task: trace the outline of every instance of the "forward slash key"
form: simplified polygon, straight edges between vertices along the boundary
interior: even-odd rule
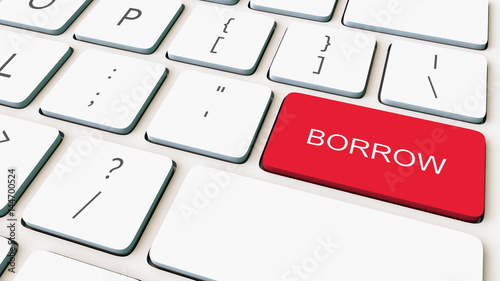
[[[3,136],[0,135],[0,143],[6,142],[10,141],[10,139],[5,130],[1,132],[3,133],[2,134]]]
[[[270,172],[370,197],[469,222],[481,221],[484,211],[485,161],[486,148],[484,135],[472,130],[358,106],[292,92],[285,99],[261,160],[262,169]]]

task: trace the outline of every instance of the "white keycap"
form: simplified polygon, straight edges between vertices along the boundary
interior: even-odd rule
[[[489,23],[488,0],[421,0],[417,1],[411,0],[349,0],[343,19],[343,23],[348,26],[397,35],[476,49],[486,49],[488,42],[488,27]]]
[[[137,281],[137,280],[105,269],[66,257],[51,252],[43,251],[37,251],[32,254],[23,265],[22,269],[16,275],[14,279],[16,281],[31,281],[35,280],[40,281],[66,281],[70,280],[75,281],[86,281],[90,280],[97,281]]]
[[[0,3],[0,23],[26,29],[56,35],[62,34],[89,4],[92,0],[73,0],[69,1],[41,0],[37,1],[33,0],[26,1],[10,0],[2,0]]]
[[[189,173],[180,189],[150,250],[150,259],[155,266],[199,280],[240,280],[300,280],[413,281],[427,280],[432,281],[459,280],[482,281],[483,253],[481,241],[471,235],[327,198],[205,167],[195,167]]]
[[[358,98],[364,94],[367,81],[375,49],[376,42],[372,37],[360,32],[330,28],[316,25],[300,23],[292,23],[288,28],[269,71],[269,76],[272,80],[297,86]]]
[[[255,70],[275,26],[275,21],[270,17],[257,14],[222,8],[218,6],[199,5],[195,8],[174,39],[168,51],[168,58],[184,62],[246,75],[252,74]]]
[[[78,137],[65,153],[28,205],[23,215],[23,220],[28,227],[108,252],[118,255],[127,255],[133,250],[164,191],[167,183],[173,172],[173,161],[167,157],[89,137]]]
[[[320,21],[326,22],[330,20],[332,16],[334,8],[336,4],[337,0],[310,0],[306,1],[300,0],[250,0],[250,7],[254,9],[274,13]]]
[[[396,41],[391,45],[380,94],[380,100],[385,104],[475,123],[483,123],[486,117],[487,101],[487,60],[480,54],[400,41]]]
[[[218,3],[229,5],[233,5],[237,3],[238,3],[239,0],[204,0],[206,1]]]
[[[42,113],[49,116],[121,134],[127,134],[132,130],[159,87],[167,75],[167,71],[162,64],[120,55],[89,49],[79,56],[42,102],[41,107]]]
[[[0,104],[18,108],[26,107],[35,97],[70,55],[72,51],[68,45],[58,42],[29,36],[25,34],[9,32],[0,32],[0,89]]]
[[[61,141],[62,137],[61,133],[56,129],[42,125],[3,115],[0,115],[0,179],[4,183],[9,182],[8,188],[2,190],[0,198],[0,216],[5,216],[18,200],[33,179],[45,163]],[[11,215],[15,215],[14,211]]]
[[[149,127],[147,131],[148,139],[154,142],[237,163],[241,163],[247,160],[260,127],[272,98],[272,93],[269,88],[255,84],[192,71],[187,71],[181,74],[164,101]]]
[[[155,51],[183,9],[183,5],[179,0],[165,1],[143,0],[113,0],[98,2],[75,31],[75,37],[80,40],[141,53],[149,54]]]
[[[15,239],[17,239],[16,234],[17,236],[17,227],[20,226],[18,221],[7,220],[6,228],[11,233],[8,238],[0,237],[0,276],[6,269],[12,273],[16,273],[17,271],[15,264],[16,260],[15,254],[17,253],[18,245]],[[8,229],[12,227],[12,230]]]

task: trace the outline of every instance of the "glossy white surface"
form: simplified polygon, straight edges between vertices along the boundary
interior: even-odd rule
[[[60,81],[43,102],[40,109],[45,115],[121,134],[127,134],[132,130],[145,109],[156,93],[157,89],[165,78],[167,71],[162,64],[120,55],[113,54],[106,51],[88,50],[80,55],[78,60],[73,64]]]
[[[309,19],[324,22],[330,20],[335,6],[338,0],[311,0],[307,1],[297,0],[250,0],[249,6],[254,9],[274,13]]]
[[[9,209],[20,199],[22,194],[50,156],[61,140],[60,132],[55,128],[4,115],[0,115],[0,168],[3,172],[0,175],[3,185],[5,195],[0,197],[0,216],[7,215],[6,219],[9,219]]]
[[[226,281],[233,280],[298,280],[306,278],[310,280],[344,280],[373,281],[426,280],[441,281],[445,278],[452,280],[459,277],[468,280],[482,280],[482,265],[483,249],[480,241],[474,236],[341,202],[221,171],[199,166],[190,171],[179,191],[151,248],[150,257],[154,265],[198,279]]]
[[[350,0],[342,22],[348,26],[409,37],[480,50],[485,49],[488,44],[489,29],[492,25],[488,23],[489,13],[489,0],[421,0],[417,1],[407,0]]]
[[[25,211],[22,218],[26,225],[37,230],[118,255],[126,255],[132,251],[157,204],[173,171],[173,161],[167,157],[88,137],[81,137],[75,141],[53,170]]]
[[[386,104],[474,123],[481,123],[485,120],[487,111],[487,60],[481,55],[463,51],[451,50],[440,47],[428,46],[398,41],[393,43],[391,47],[380,94],[381,101]]]
[[[6,0],[0,1],[0,23],[30,30],[56,35],[62,34],[71,24],[92,0],[78,0],[66,1],[44,0],[38,1],[32,0],[28,1]]]
[[[0,72],[0,88],[2,89],[0,93],[0,103],[9,106],[21,108],[27,106],[40,91],[70,55],[71,51],[69,45],[55,41],[43,39],[26,35],[19,32],[0,32],[0,61],[3,65]]]
[[[121,0],[114,0],[99,3],[76,29],[75,37],[80,40],[141,53],[151,54],[156,49],[183,8],[182,2],[177,0],[173,1],[164,1],[160,2],[153,0],[129,0],[125,1]]]
[[[85,263],[46,251],[38,251],[33,254],[26,263],[25,267],[17,274],[15,280],[18,281],[28,281],[32,280],[47,281],[64,281],[68,280],[81,281],[91,280],[100,281],[108,281],[112,280],[121,281],[131,281],[136,280],[98,267],[90,264]]]
[[[376,44],[375,38],[357,31],[336,29],[309,24],[293,23],[287,27],[286,33],[269,71],[269,78],[275,81],[326,92],[360,99],[364,93],[370,71]]]
[[[247,160],[260,128],[272,98],[272,93],[269,88],[259,85],[207,74],[200,72],[188,71],[181,74],[148,128],[147,133],[148,139],[157,143],[237,163],[242,163]]]
[[[272,17],[255,13],[243,12],[218,6],[198,5],[193,11],[189,18],[175,38],[168,50],[168,57],[175,60],[236,73],[247,75],[252,74],[256,68],[274,28],[275,22]]]
[[[239,1],[236,5],[228,6],[197,0],[182,0],[186,7],[157,50],[152,55],[142,55],[74,40],[73,35],[77,26],[91,10],[86,10],[64,34],[55,37],[34,32],[26,32],[33,36],[66,43],[76,50],[61,69],[40,93],[26,108],[21,110],[2,106],[0,110],[3,114],[54,127],[64,133],[64,140],[43,168],[17,204],[15,214],[18,219],[22,216],[26,207],[74,140],[80,136],[92,135],[101,139],[166,156],[174,160],[177,167],[175,173],[137,246],[131,254],[125,257],[119,257],[78,244],[38,232],[19,225],[16,230],[18,241],[22,246],[16,258],[17,269],[21,269],[29,255],[38,250],[48,250],[91,264],[98,263],[102,267],[141,280],[167,280],[171,281],[190,280],[175,274],[154,268],[147,261],[148,252],[171,205],[187,173],[193,165],[202,165],[277,184],[290,188],[416,220],[471,234],[480,239],[484,246],[484,281],[497,281],[500,277],[500,242],[498,238],[500,231],[500,205],[497,201],[500,196],[500,176],[496,169],[500,166],[499,152],[500,148],[500,115],[494,110],[489,110],[485,123],[479,125],[388,106],[379,102],[379,91],[385,62],[390,44],[398,40],[462,50],[464,49],[380,33],[370,32],[377,40],[377,47],[365,95],[360,100],[273,82],[267,78],[268,71],[288,26],[293,22],[313,22],[285,16],[255,11],[248,7],[249,1]],[[477,130],[486,136],[488,153],[486,167],[486,205],[484,221],[477,224],[471,224],[335,190],[267,173],[259,167],[260,158],[281,103],[287,93],[297,91],[322,97],[439,122]],[[184,71],[192,69],[225,77],[260,84],[268,87],[274,92],[274,98],[249,158],[244,164],[234,164],[181,150],[150,143],[144,137],[148,127],[179,75]],[[95,49],[117,54],[130,56],[162,64],[169,69],[169,74],[151,103],[132,132],[126,136],[119,135],[39,115],[40,104],[60,80],[64,73],[83,51],[88,49]],[[166,59],[167,50],[195,7],[199,3],[216,7],[234,9],[238,11],[261,14],[272,17],[277,23],[276,28],[257,68],[253,75],[243,76]],[[493,28],[500,25],[500,17],[496,14],[500,9],[500,2],[490,0],[490,37],[488,48],[483,51],[467,50],[482,55],[488,60],[488,90],[490,96],[495,97],[499,94],[500,71],[496,65],[500,63],[500,30]],[[342,25],[342,17],[348,0],[339,0],[334,11],[331,21],[318,25],[350,30],[356,30]],[[500,99],[494,98],[488,100],[488,109],[500,108]],[[5,272],[1,280],[11,281],[17,275]],[[10,235],[8,229],[0,226],[0,236]],[[2,30],[21,31],[8,26],[0,26]],[[0,224],[7,224],[6,217],[1,217]],[[90,8],[101,0],[94,0]]]

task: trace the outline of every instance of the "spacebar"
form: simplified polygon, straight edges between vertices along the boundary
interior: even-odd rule
[[[467,129],[330,100],[292,92],[285,98],[261,160],[263,170],[287,176],[426,211],[470,222],[480,222],[484,212],[485,158],[485,138],[481,133]]]
[[[440,280],[455,280],[482,281],[483,248],[479,239],[472,235],[343,202],[282,186],[206,167],[196,166],[189,171],[150,249],[149,258],[154,266],[198,280],[238,281],[273,280],[351,280],[362,281]]]
[[[343,19],[343,23],[348,26],[398,35],[475,49],[486,49],[488,41],[488,0],[421,0],[417,1],[409,0],[390,1],[386,0],[349,0]]]

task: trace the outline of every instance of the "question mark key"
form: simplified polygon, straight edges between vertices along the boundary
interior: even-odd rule
[[[132,251],[162,195],[174,171],[175,164],[169,157],[90,137],[79,137],[71,144],[33,198],[23,215],[23,221],[30,228],[110,253],[118,255],[127,255]]]

